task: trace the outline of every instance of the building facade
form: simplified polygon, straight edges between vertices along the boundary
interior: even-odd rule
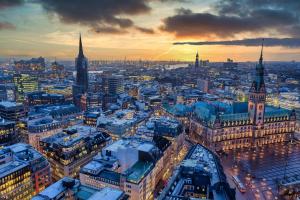
[[[18,121],[22,118],[26,116],[26,112],[24,107],[23,104],[12,102],[6,101],[2,101],[4,102],[0,102],[0,114],[1,118],[2,118],[13,121]]]
[[[206,109],[200,106],[198,110],[194,114],[191,120],[192,129],[199,133],[201,137],[209,147],[218,150],[225,150],[248,147],[257,147],[269,144],[288,141],[292,139],[296,124],[296,116],[295,111],[285,109],[266,105],[266,90],[264,80],[264,75],[263,52],[262,50],[259,62],[256,67],[256,71],[254,79],[249,92],[249,101],[245,103],[241,103],[236,106],[229,107],[230,111],[222,110],[222,105],[217,105],[213,107]]]
[[[38,79],[37,77],[27,74],[15,74],[13,79],[14,81],[14,83],[17,89],[17,100],[18,102],[22,102],[25,98],[26,94],[29,93],[34,92],[39,90]]]
[[[105,133],[97,131],[95,128],[85,126],[81,126],[73,126],[49,137],[45,138],[40,141],[40,148],[42,152],[47,158],[51,164],[52,174],[53,180],[58,180],[66,176],[75,178],[79,176],[80,168],[90,162],[95,155],[110,141],[109,135]]]
[[[19,143],[13,145],[5,147],[0,150],[0,193],[1,199],[8,200],[14,199],[17,200],[29,200],[33,196],[41,191],[51,183],[50,165],[46,159],[40,153],[33,149],[30,145]]]
[[[203,146],[198,144],[198,145],[193,146],[185,158],[181,163],[176,169],[163,190],[157,200],[182,200],[203,199],[220,200],[218,199],[227,200],[235,200],[235,189],[231,189],[228,183],[219,159],[213,152]]]
[[[16,124],[15,122],[3,119],[0,119],[0,148],[7,145],[12,144],[16,141],[17,141],[16,134]]]
[[[44,116],[36,119],[30,120],[27,121],[27,135],[29,144],[33,146],[36,149],[40,151],[40,144],[39,146],[40,140],[41,140],[47,137],[49,137],[62,131],[63,127],[68,123],[66,122],[55,120],[50,116]]]
[[[264,80],[264,74],[263,53],[262,51],[259,61],[256,67],[256,71],[254,79],[249,92],[249,102],[234,102],[233,104],[229,104],[217,101],[207,102],[197,102],[191,105],[180,105],[180,111],[185,114],[185,116],[189,118],[189,122],[188,126],[192,137],[198,142],[200,142],[217,151],[243,148],[258,147],[269,144],[290,141],[293,137],[296,125],[296,114],[294,110],[290,110],[278,107],[270,106],[266,104],[266,90]],[[179,105],[175,105],[170,109],[167,110],[170,112]]]

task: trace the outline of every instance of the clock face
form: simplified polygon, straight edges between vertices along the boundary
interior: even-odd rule
[[[263,106],[261,104],[259,107],[259,110],[262,110],[263,108]]]

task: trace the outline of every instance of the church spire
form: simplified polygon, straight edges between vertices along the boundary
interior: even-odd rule
[[[264,39],[262,39],[262,42],[261,53],[259,61],[259,65],[260,63],[262,66],[263,58],[263,51],[264,43]]]
[[[84,57],[83,50],[82,41],[81,37],[81,33],[80,32],[79,41],[79,52],[78,57]]]
[[[195,68],[198,68],[199,66],[199,55],[197,50],[195,64]]]

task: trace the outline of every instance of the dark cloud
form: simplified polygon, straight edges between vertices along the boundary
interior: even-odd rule
[[[0,0],[0,9],[2,9],[15,6],[22,5],[24,2],[24,0]]]
[[[153,34],[156,32],[152,29],[146,28],[136,26],[136,29],[141,32],[148,34]]]
[[[109,34],[124,34],[128,32],[124,29],[117,28],[112,26],[107,26],[103,27],[104,26],[100,27],[94,27],[93,26],[92,31],[96,33]]]
[[[150,0],[84,0],[86,1],[78,0],[72,0],[71,2],[68,0],[37,0],[47,12],[51,14],[55,14],[59,17],[62,22],[67,23],[76,23],[88,26],[92,29],[91,30],[97,33],[126,33],[128,28],[135,28],[134,22],[128,17],[132,16],[148,13],[152,10],[149,5]],[[145,28],[139,28],[139,30],[143,32],[147,32]]]
[[[0,22],[0,30],[13,30],[17,28],[12,24],[7,22],[6,22]]]
[[[300,32],[300,1],[298,0],[221,0],[213,6],[213,12],[209,13],[194,13],[190,10],[184,9],[177,9],[175,15],[163,19],[163,24],[160,29],[167,32],[173,33],[178,37],[201,37],[205,36],[214,37],[220,37],[231,38],[239,34],[246,33],[262,33],[282,35],[287,35],[293,37],[297,37]]]
[[[16,6],[22,5],[24,2],[24,0],[0,0],[0,10]],[[0,20],[0,30],[14,30],[16,29],[15,25],[12,24],[8,22],[1,22]]]
[[[175,45],[229,45],[248,46],[257,46],[261,45],[262,41],[262,38],[254,38],[250,39],[236,40],[218,41],[214,41],[194,42],[177,42],[173,44]],[[300,47],[300,38],[264,38],[264,45],[267,46],[279,46],[292,47],[290,48],[296,47]]]

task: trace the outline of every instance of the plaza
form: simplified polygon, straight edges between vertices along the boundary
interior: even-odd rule
[[[242,151],[229,151],[221,155],[221,161],[222,163],[229,182],[232,187],[236,187],[237,199],[260,199],[265,200],[272,199],[296,199],[299,186],[297,183],[300,179],[300,143],[292,143],[279,143],[261,147],[262,148],[246,149]],[[246,188],[246,193],[241,193],[232,179],[232,176],[237,176],[238,178]],[[293,191],[288,189],[293,187]]]

